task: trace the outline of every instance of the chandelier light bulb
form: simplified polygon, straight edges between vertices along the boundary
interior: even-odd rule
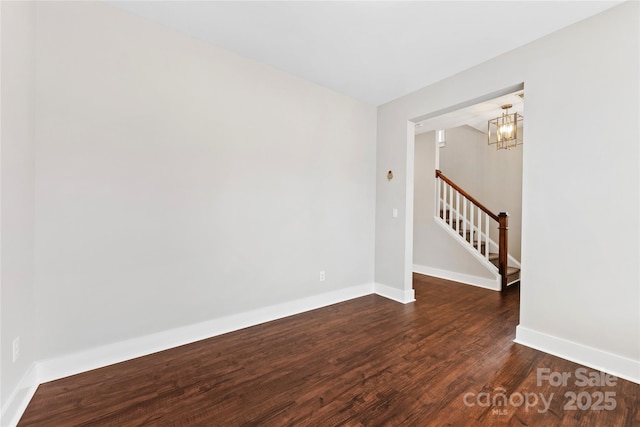
[[[499,129],[499,138],[502,139],[511,139],[512,137],[513,129],[513,125],[510,120],[508,122],[501,125]]]

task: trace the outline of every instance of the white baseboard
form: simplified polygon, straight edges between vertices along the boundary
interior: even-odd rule
[[[22,416],[38,387],[39,383],[37,376],[37,364],[32,364],[19,383],[8,398],[2,402],[2,406],[0,414],[0,426],[5,427],[11,427],[16,426]]]
[[[493,290],[500,291],[501,287],[500,278],[499,276],[494,279],[464,274],[415,264],[413,266],[413,271],[416,273],[432,276],[444,279],[480,287]]]
[[[640,384],[640,361],[630,359],[560,338],[543,333],[518,325],[516,331],[516,335],[515,342],[553,355],[615,376],[635,383]]]
[[[392,300],[405,304],[415,301],[415,293],[413,289],[407,290],[402,290],[378,283],[374,283],[374,290],[375,294],[379,295]]]
[[[38,362],[38,381],[43,383],[154,353],[248,327],[297,314],[374,293],[374,287],[373,283],[368,283],[288,302],[195,324],[89,349]]]

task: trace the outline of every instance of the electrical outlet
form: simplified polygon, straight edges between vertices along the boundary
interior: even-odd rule
[[[319,274],[319,278],[320,282],[324,282],[326,278],[325,273],[325,272],[323,269]]]
[[[13,360],[14,364],[19,358],[20,354],[20,338],[18,335],[13,341]]]

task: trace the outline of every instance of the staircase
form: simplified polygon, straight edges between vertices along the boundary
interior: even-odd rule
[[[493,213],[438,170],[436,170],[437,191],[436,196],[440,223],[456,236],[460,242],[490,270],[494,272],[499,280],[501,290],[505,290],[510,285],[520,281],[520,263],[508,254],[508,213],[504,212],[497,214]],[[498,222],[499,238],[497,243],[490,238],[490,221]]]

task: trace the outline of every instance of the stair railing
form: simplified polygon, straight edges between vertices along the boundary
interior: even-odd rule
[[[497,214],[492,212],[473,197],[444,175],[440,170],[436,170],[436,199],[437,203],[436,210],[445,223],[459,234],[476,249],[479,255],[489,260],[490,239],[489,235],[490,219],[498,223],[499,236],[498,243],[498,271],[501,276],[501,289],[505,290],[507,286],[508,246],[508,213],[504,212]]]

